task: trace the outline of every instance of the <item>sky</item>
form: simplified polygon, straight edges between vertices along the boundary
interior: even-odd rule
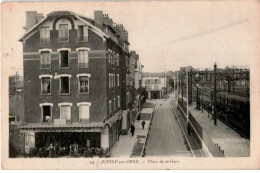
[[[258,35],[256,35],[258,27],[256,27],[257,20],[256,12],[257,8],[253,8],[255,4],[246,3],[246,1],[212,1],[178,1],[172,2],[168,1],[160,2],[143,2],[132,1],[128,2],[40,2],[28,2],[24,4],[20,2],[13,3],[7,2],[2,4],[2,63],[4,60],[12,75],[17,69],[21,75],[23,66],[22,53],[22,43],[17,40],[26,32],[23,28],[25,25],[25,11],[37,11],[45,16],[52,11],[61,11],[68,10],[93,18],[95,10],[101,10],[111,18],[118,24],[123,24],[129,34],[130,50],[135,50],[139,55],[140,60],[144,67],[143,71],[148,72],[161,72],[165,70],[177,71],[180,67],[191,66],[202,69],[205,68],[213,68],[215,61],[219,67],[233,66],[245,68],[249,68],[254,61]],[[172,43],[180,38],[200,33],[244,20],[248,21],[243,23],[230,27],[206,34],[178,42]]]

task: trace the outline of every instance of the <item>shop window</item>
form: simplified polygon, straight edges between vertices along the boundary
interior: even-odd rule
[[[78,26],[78,41],[88,41],[88,26]]]
[[[62,42],[68,42],[69,40],[69,35],[68,24],[60,24],[59,27],[59,41]]]
[[[79,76],[79,92],[82,93],[89,93],[89,77],[87,76]]]
[[[68,68],[69,66],[69,60],[68,51],[60,51],[60,67],[63,68]]]
[[[50,69],[51,67],[51,61],[50,52],[48,51],[42,51],[40,55],[41,70],[42,69]]]
[[[40,30],[40,42],[50,42],[50,31],[49,27],[41,27]]]
[[[89,60],[88,55],[88,51],[86,50],[79,50],[79,59],[78,64],[79,62],[79,68],[87,68],[88,66]]]
[[[61,89],[60,92],[62,94],[69,94],[70,92],[70,83],[69,79],[70,81],[69,77],[60,77],[60,86],[61,84],[60,89]]]
[[[60,119],[66,119],[67,122],[70,122],[71,120],[71,106],[69,105],[61,105],[60,108]]]
[[[41,86],[42,92],[40,92],[44,95],[51,94],[51,78],[49,77],[43,77],[41,78],[42,82],[42,88]]]
[[[43,122],[51,122],[51,106],[47,105],[46,106],[42,106],[42,110]]]

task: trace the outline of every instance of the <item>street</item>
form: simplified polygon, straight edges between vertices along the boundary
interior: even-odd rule
[[[171,98],[167,98],[165,99],[147,100],[147,102],[151,102],[155,104],[154,116],[152,122],[151,128],[149,132],[149,136],[147,141],[146,150],[146,157],[153,156],[164,156],[168,155],[177,156],[191,156],[191,153],[187,149],[184,142],[184,138],[179,125],[176,119],[175,118],[171,108],[170,105]]]

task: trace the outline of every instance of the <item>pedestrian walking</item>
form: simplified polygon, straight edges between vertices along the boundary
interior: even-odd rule
[[[143,120],[141,124],[142,124],[142,128],[144,129],[145,124],[145,120]]]
[[[132,122],[131,129],[132,136],[134,136],[135,128],[134,124]]]

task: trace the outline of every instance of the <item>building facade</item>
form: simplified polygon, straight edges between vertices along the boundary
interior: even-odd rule
[[[76,142],[80,147],[89,148],[100,148],[104,149],[104,153],[109,151],[117,140],[122,132],[123,113],[127,110],[127,97],[128,93],[127,82],[129,54],[129,49],[128,34],[122,25],[115,25],[109,17],[101,11],[95,11],[93,19],[68,11],[56,11],[51,13],[44,17],[36,12],[26,12],[26,32],[20,40],[23,44],[24,81],[31,81],[24,83],[24,124],[20,126],[21,131],[25,133],[25,153],[29,152],[30,148],[38,148],[46,146],[54,142],[67,150],[71,144]]]
[[[148,99],[159,99],[163,97],[163,96],[167,94],[166,91],[166,84],[167,82],[165,78],[155,77],[145,77],[147,78],[142,78],[142,86],[146,88],[146,94]]]

